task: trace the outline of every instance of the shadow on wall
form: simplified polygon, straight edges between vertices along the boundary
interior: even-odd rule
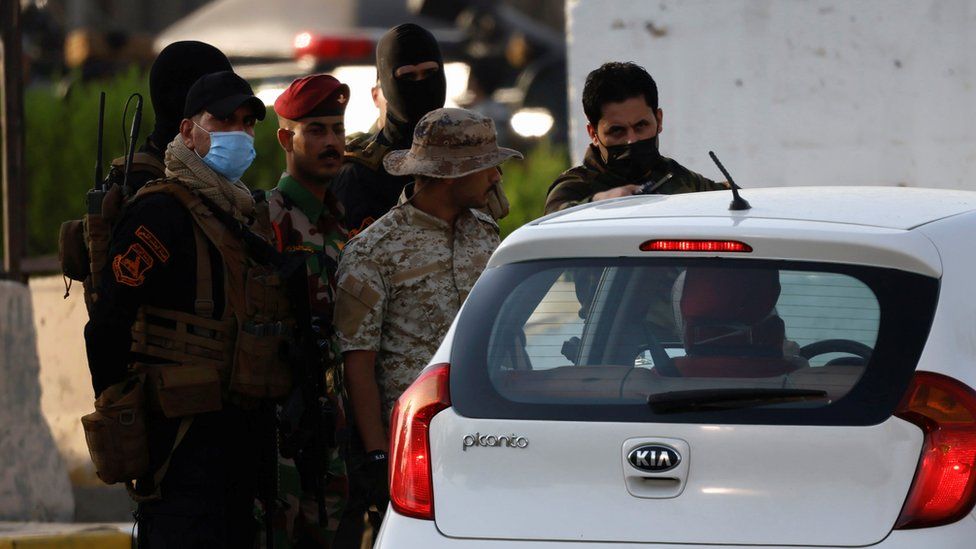
[[[27,286],[12,281],[0,281],[0,463],[4,464],[0,470],[0,520],[15,521],[71,521],[74,515],[74,499],[65,465],[41,409],[40,367],[31,296]]]

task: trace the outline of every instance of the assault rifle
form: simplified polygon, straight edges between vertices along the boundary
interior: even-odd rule
[[[217,220],[243,241],[251,257],[262,264],[273,266],[286,285],[288,297],[295,313],[297,329],[292,356],[294,371],[293,389],[282,405],[278,418],[278,426],[281,456],[294,460],[299,471],[303,489],[312,490],[317,500],[320,524],[325,524],[327,519],[324,499],[327,476],[326,466],[330,449],[335,447],[335,412],[326,396],[325,367],[322,357],[327,350],[320,347],[320,340],[327,345],[331,327],[313,325],[309,299],[308,277],[305,265],[308,256],[307,252],[285,253],[279,251],[237,219],[204,196],[198,195]],[[274,503],[278,496],[272,493],[269,502]],[[267,504],[269,514],[273,506]]]

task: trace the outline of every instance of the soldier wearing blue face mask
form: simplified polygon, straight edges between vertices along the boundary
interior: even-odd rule
[[[248,301],[238,280],[243,279],[251,292],[249,273],[255,264],[236,235],[210,222],[217,207],[270,241],[270,234],[262,229],[250,191],[239,180],[255,157],[253,141],[255,123],[265,117],[265,107],[242,78],[228,70],[202,76],[188,91],[179,132],[165,149],[165,178],[147,183],[126,206],[114,231],[85,336],[97,410],[107,409],[122,399],[135,399],[132,416],[145,424],[144,432],[124,436],[144,436],[145,453],[124,460],[145,462],[145,466],[121,476],[108,474],[107,464],[122,460],[96,443],[92,455],[103,481],[128,481],[130,493],[138,503],[139,547],[251,547],[257,530],[253,510],[260,470],[261,433],[269,430],[257,404],[275,391],[236,383],[239,372],[270,367],[275,357],[254,357],[256,350],[235,352],[235,344],[255,335],[240,333],[266,311]]]

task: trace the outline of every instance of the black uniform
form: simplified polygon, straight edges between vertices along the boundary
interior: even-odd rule
[[[249,547],[256,531],[253,516],[259,438],[253,435],[259,424],[257,415],[225,402],[221,411],[196,415],[185,437],[173,453],[160,489],[163,499],[138,505],[139,547]],[[128,205],[114,231],[108,259],[85,333],[89,363],[96,395],[109,386],[125,379],[128,365],[135,361],[158,362],[152,358],[130,354],[131,330],[139,306],[148,305],[190,313],[194,312],[196,255],[192,216],[175,198],[164,194],[149,194]],[[150,471],[155,472],[170,453],[181,419],[169,419],[150,410],[147,418],[150,452]],[[221,317],[224,307],[222,264],[218,251],[208,243],[213,275],[214,318]]]
[[[438,43],[431,33],[418,25],[407,23],[387,31],[376,46],[376,63],[378,79],[387,102],[387,115],[383,130],[366,139],[361,138],[347,144],[346,163],[333,181],[332,188],[345,210],[345,225],[352,236],[389,211],[397,202],[404,186],[413,180],[412,176],[394,176],[386,172],[381,161],[388,151],[410,148],[416,123],[428,112],[443,107],[446,96],[446,82],[442,57]],[[438,70],[424,79],[417,81],[396,79],[395,74],[396,68],[432,61],[438,63]]]
[[[347,150],[344,164],[332,182],[332,190],[345,209],[344,222],[353,234],[360,232],[377,219],[388,212],[397,202],[404,187],[414,179],[410,176],[395,176],[388,173],[383,166],[382,159],[387,152],[411,147],[409,139],[400,138],[398,132],[391,126],[389,130],[385,128],[354,145]]]

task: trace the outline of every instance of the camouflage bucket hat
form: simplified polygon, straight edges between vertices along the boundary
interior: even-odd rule
[[[456,108],[441,108],[428,113],[418,123],[414,132],[411,149],[390,152],[383,160],[385,169],[392,175],[421,175],[438,178],[451,178],[464,176],[491,167],[496,166],[513,157],[522,158],[522,154],[515,150],[497,146],[495,127],[491,119],[469,110]]]

